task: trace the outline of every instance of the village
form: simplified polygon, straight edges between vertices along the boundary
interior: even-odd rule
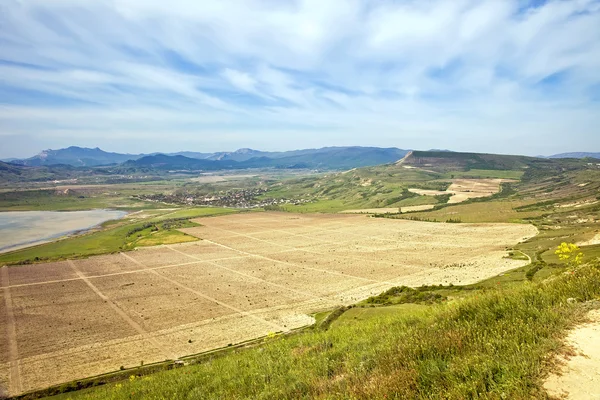
[[[296,205],[308,203],[312,200],[306,199],[268,198],[259,198],[269,190],[258,187],[257,189],[245,189],[219,192],[210,195],[202,194],[180,193],[173,193],[167,194],[163,193],[146,195],[142,194],[132,196],[141,200],[159,202],[174,205],[203,206],[213,206],[239,208],[247,209],[269,207],[284,205],[289,204]]]

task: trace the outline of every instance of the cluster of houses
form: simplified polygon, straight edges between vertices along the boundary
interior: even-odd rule
[[[310,200],[304,199],[270,198],[264,198],[262,195],[268,191],[259,187],[258,189],[246,189],[227,191],[209,195],[202,194],[180,193],[164,194],[136,195],[135,197],[145,201],[153,201],[168,204],[172,204],[194,206],[212,206],[242,208],[258,208],[291,204],[297,205],[310,202]]]

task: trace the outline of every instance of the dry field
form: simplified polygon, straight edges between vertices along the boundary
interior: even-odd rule
[[[452,194],[447,204],[453,204],[460,203],[472,198],[477,198],[490,196],[496,193],[500,190],[500,184],[503,182],[510,182],[513,180],[505,179],[453,179],[451,184],[446,191],[418,189],[412,188],[408,190],[416,194],[434,196],[448,194]]]
[[[505,248],[536,234],[534,226],[517,224],[440,224],[339,214],[322,215],[275,213],[249,213],[198,219],[203,226],[185,229],[186,233],[204,239],[198,242],[139,249],[131,252],[63,262],[0,268],[0,318],[5,329],[0,344],[0,384],[15,394],[126,367],[176,358],[225,346],[276,332],[284,332],[312,323],[311,313],[358,301],[397,285],[448,284],[472,283],[522,265],[523,261],[504,259]]]

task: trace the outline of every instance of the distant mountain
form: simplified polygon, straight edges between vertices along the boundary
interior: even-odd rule
[[[233,168],[260,168],[264,167],[287,168],[303,168],[346,169],[393,162],[403,157],[409,151],[396,148],[359,147],[328,147],[317,149],[308,149],[278,152],[270,152],[244,148],[231,152],[201,153],[202,152],[183,151],[175,153],[127,154],[106,152],[98,148],[92,149],[72,146],[64,149],[54,150],[46,150],[31,158],[17,160],[11,159],[11,163],[26,166],[46,166],[59,164],[80,167],[92,167],[126,163],[144,158],[147,158],[137,166],[147,168],[156,168],[151,165],[162,166],[158,169],[176,169],[215,170]],[[168,156],[199,160],[204,161],[197,163],[179,158],[167,159],[163,158]],[[126,167],[135,167],[136,163],[129,163]]]
[[[207,159],[215,160],[244,161],[254,158],[263,157],[276,158],[279,153],[273,152],[266,152],[247,148],[243,148],[232,152],[217,152],[210,155]]]
[[[205,153],[186,151],[180,151],[182,152],[170,153],[166,153],[166,155],[176,156],[179,155],[190,158],[205,159],[207,159],[211,157],[215,153]],[[153,153],[149,155],[155,155],[162,154],[164,153]]]
[[[309,149],[286,151],[263,151],[245,148],[229,152],[203,153],[191,151],[182,151],[175,153],[130,154],[110,153],[97,148],[93,149],[82,147],[72,146],[65,149],[53,150],[45,150],[33,157],[24,159],[11,159],[10,163],[28,166],[43,166],[61,164],[79,167],[92,167],[124,163],[131,160],[135,161],[144,157],[165,156],[181,156],[193,159],[222,162],[218,164],[202,163],[195,164],[187,161],[180,164],[182,160],[173,159],[177,165],[170,166],[173,168],[185,166],[201,169],[215,168],[220,169],[231,167],[248,168],[247,166],[238,166],[227,162],[245,162],[258,168],[263,167],[279,167],[283,168],[298,167],[334,169],[352,168],[393,162],[403,157],[408,151],[395,148],[359,147],[325,147],[318,149]],[[154,162],[150,164],[165,164],[160,162]]]
[[[145,156],[136,160],[131,160],[124,163],[116,168],[141,168],[167,171],[170,170],[211,170],[234,169],[239,168],[237,161],[224,161],[193,158],[177,155],[174,156],[162,154]]]
[[[45,150],[33,157],[25,159],[11,161],[12,163],[27,166],[44,166],[62,164],[76,166],[96,166],[122,163],[129,160],[142,157],[144,155],[139,155],[125,154],[106,152],[98,148],[85,148],[72,146],[64,149],[52,150]]]
[[[391,163],[395,162],[404,157],[409,151],[395,148],[359,147],[328,147],[312,150],[305,150],[299,151],[292,155],[276,158],[274,162],[277,165],[286,165],[305,164],[312,168],[335,169],[347,169]]]
[[[546,158],[584,158],[588,157],[593,158],[600,159],[600,152],[571,152],[569,153],[562,153],[549,156]]]
[[[215,153],[214,157],[203,159],[185,157],[180,155],[174,156],[162,154],[147,156],[124,163],[120,167],[127,169],[138,168],[161,170],[217,170],[255,168],[273,168],[288,169],[293,168],[346,169],[390,163],[397,161],[406,155],[408,151],[395,148],[355,147],[330,147],[319,149],[312,149],[284,152],[265,152],[248,149],[243,149],[229,153]]]

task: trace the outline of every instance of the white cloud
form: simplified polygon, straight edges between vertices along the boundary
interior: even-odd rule
[[[59,0],[5,0],[0,6],[0,104],[0,135],[31,135],[48,138],[76,131],[103,144],[120,136],[142,137],[146,132],[171,133],[170,145],[207,138],[214,150],[257,143],[264,147],[303,147],[299,140],[267,132],[297,132],[306,143],[328,145],[340,142],[408,147],[446,147],[492,151],[515,149],[505,138],[518,137],[533,155],[541,141],[554,144],[555,150],[600,147],[600,139],[595,127],[600,126],[600,2],[590,0],[556,1],[527,9],[525,1],[434,0],[430,1],[301,0],[286,2],[267,0],[196,1],[190,0]],[[553,75],[556,82],[538,83]],[[242,139],[233,145],[230,138]]]
[[[256,81],[247,74],[239,71],[227,68],[223,72],[223,76],[235,87],[244,91],[251,92],[255,92],[255,87]]]

